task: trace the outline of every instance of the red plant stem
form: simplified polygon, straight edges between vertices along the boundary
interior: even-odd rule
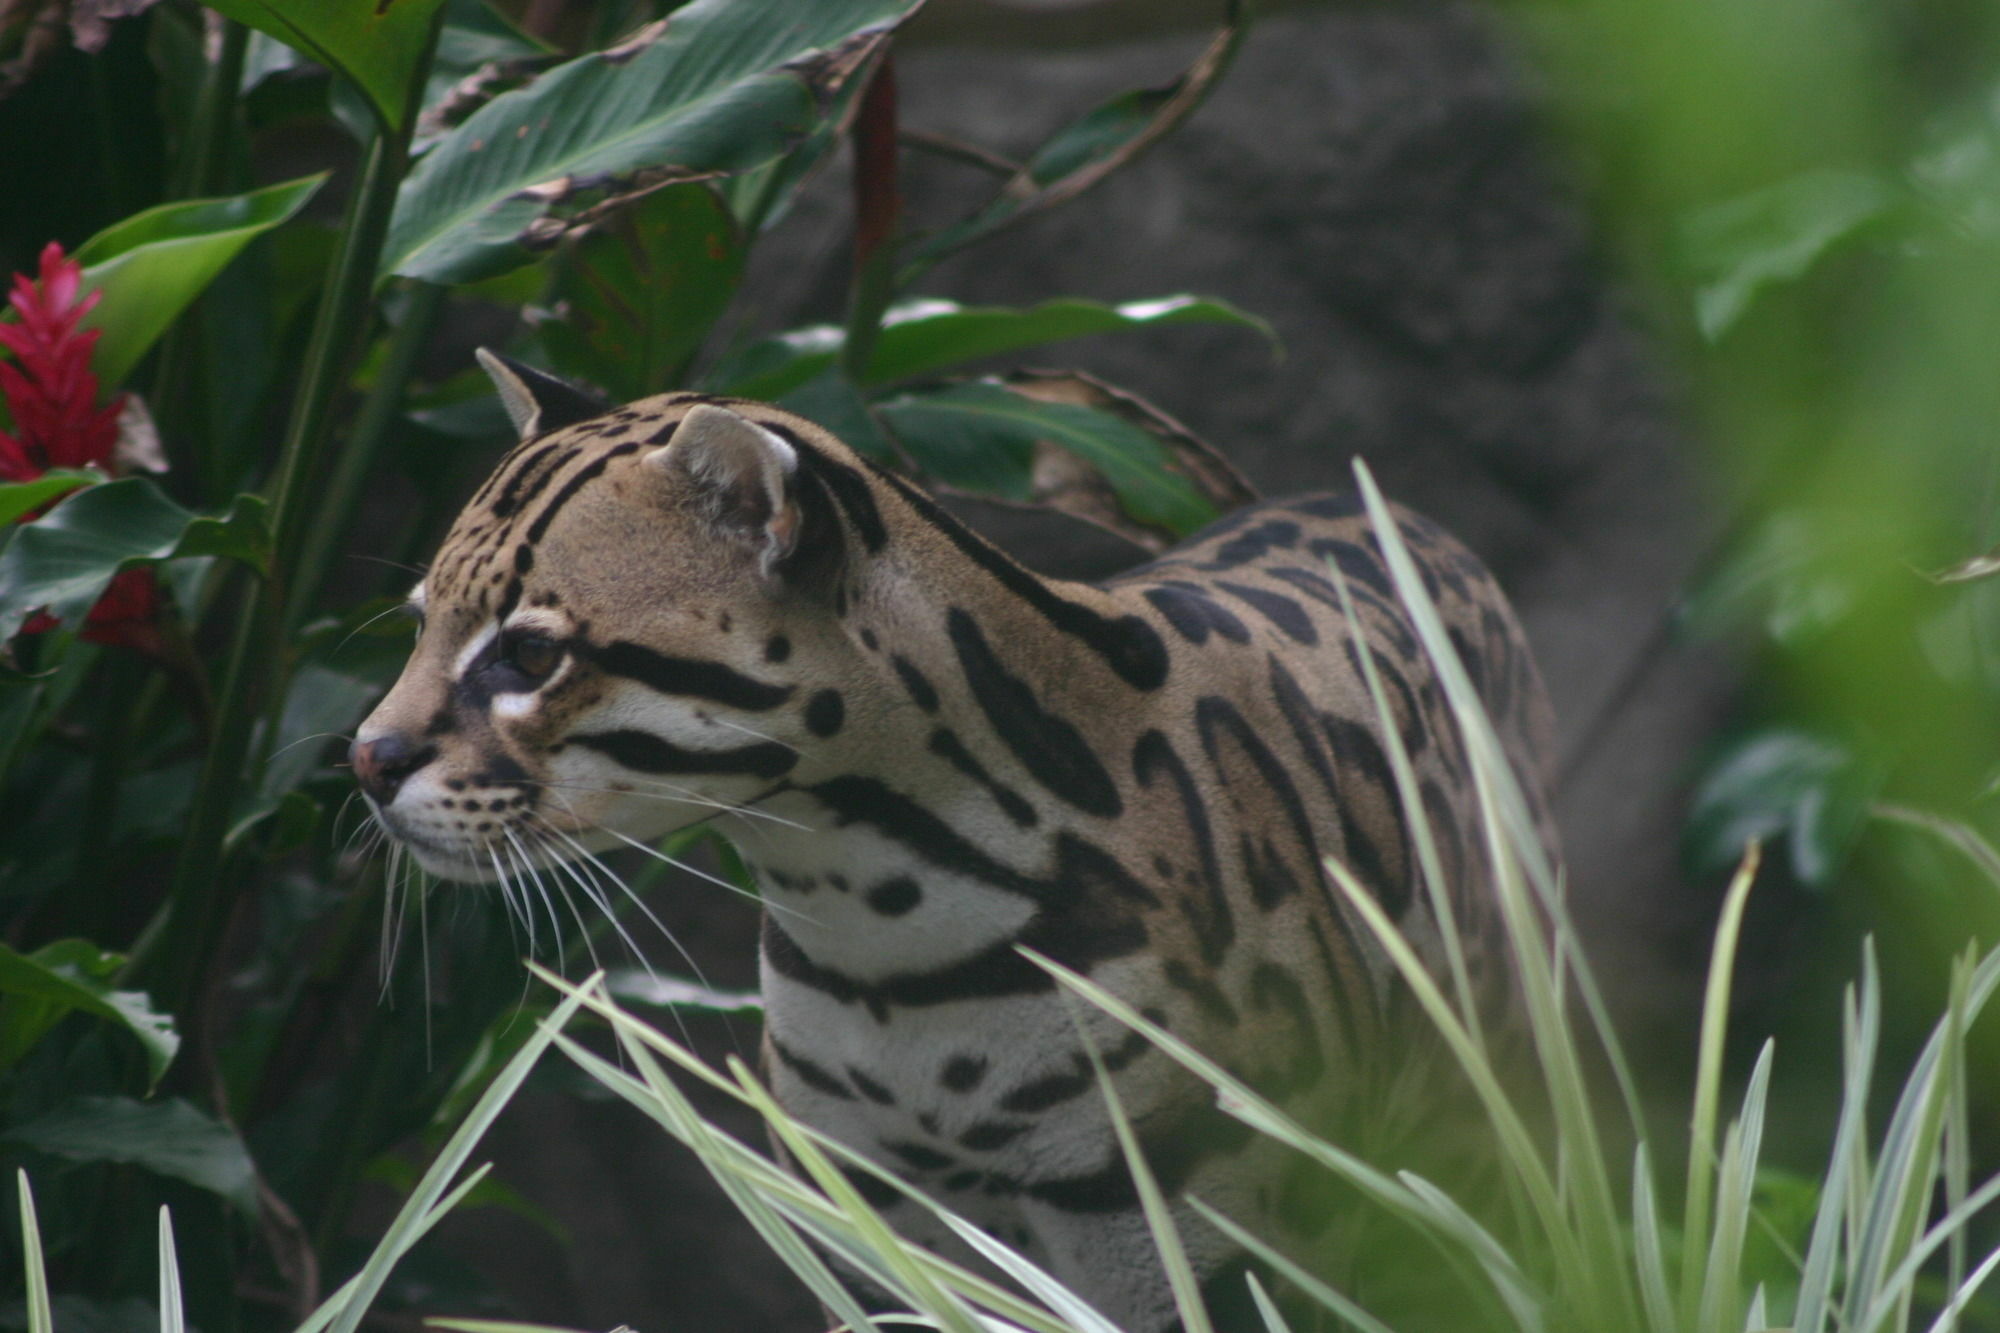
[[[892,54],[884,55],[862,99],[853,131],[855,154],[854,189],[856,215],[855,271],[861,273],[884,244],[894,240],[902,210],[897,183],[897,91]]]

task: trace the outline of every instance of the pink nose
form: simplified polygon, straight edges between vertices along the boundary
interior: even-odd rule
[[[381,806],[391,803],[405,780],[429,762],[435,755],[435,747],[421,746],[402,733],[390,733],[373,740],[355,742],[350,748],[350,761],[363,791]]]

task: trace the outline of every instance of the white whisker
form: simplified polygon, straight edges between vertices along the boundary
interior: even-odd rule
[[[739,731],[766,742],[778,745],[796,754],[800,753],[799,747],[743,724],[715,717],[713,720],[719,725]]]
[[[544,782],[532,784],[545,789],[622,796],[636,796],[671,804],[686,804],[750,818],[767,820],[802,832],[812,831],[808,826],[769,812],[704,796],[692,789],[648,779],[646,785],[663,788],[663,791],[647,791],[629,787],[618,788],[571,783]]]

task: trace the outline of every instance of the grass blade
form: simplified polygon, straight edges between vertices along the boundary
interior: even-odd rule
[[[1761,860],[1761,845],[1749,844],[1727,891],[1715,933],[1701,1016],[1682,1232],[1684,1239],[1681,1280],[1681,1307],[1692,1312],[1701,1293],[1710,1285],[1701,1265],[1708,1250],[1701,1240],[1709,1234],[1711,1195],[1716,1170],[1715,1141],[1723,1051],[1727,1031],[1733,971],[1745,906]]]
[[[1122,1153],[1133,1178],[1158,1257],[1166,1273],[1182,1328],[1188,1333],[1214,1333],[1196,1280],[1159,1185],[1145,1158],[1115,1086],[1087,1029],[1072,1011],[1073,1024],[1093,1068]]]
[[[497,1074],[440,1151],[352,1283],[332,1299],[342,1303],[332,1324],[333,1333],[354,1333],[395,1265],[439,1215],[451,1181],[464,1167],[474,1148],[560,1031],[581,1005],[579,996],[567,997]]]
[[[174,1235],[169,1208],[163,1205],[159,1212],[159,1284],[158,1305],[161,1333],[185,1333],[185,1311]]]
[[[1197,1198],[1190,1196],[1188,1202],[1194,1209],[1248,1252],[1267,1264],[1319,1304],[1363,1333],[1395,1333],[1392,1329],[1355,1302],[1309,1272],[1266,1242]]]
[[[53,1323],[42,1242],[31,1187],[25,1169],[17,1169],[17,1179],[26,1289],[26,1319],[28,1333],[53,1333]]]
[[[1265,1325],[1265,1333],[1291,1333],[1289,1326],[1253,1271],[1246,1272],[1244,1276],[1254,1302]]]

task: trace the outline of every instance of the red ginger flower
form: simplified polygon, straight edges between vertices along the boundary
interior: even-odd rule
[[[51,241],[40,255],[40,283],[16,274],[9,302],[18,317],[18,323],[0,323],[0,344],[13,353],[15,364],[0,362],[0,393],[13,419],[14,433],[0,432],[0,482],[29,482],[51,469],[93,466],[111,472],[125,394],[97,407],[98,383],[88,364],[100,331],[79,329],[79,323],[99,301],[102,293],[81,294],[82,267],[66,257],[60,245]],[[154,652],[160,643],[155,623],[159,606],[157,584],[150,569],[133,569],[117,574],[87,617],[82,637],[94,642],[119,644]],[[23,633],[45,632],[58,622],[40,613],[24,624]]]
[[[108,470],[118,437],[118,420],[126,401],[122,394],[101,408],[96,406],[98,383],[88,364],[100,331],[78,329],[79,322],[99,302],[101,292],[80,296],[82,267],[65,256],[59,243],[51,242],[40,255],[40,284],[16,274],[9,303],[20,317],[17,324],[0,323],[0,343],[13,353],[18,364],[0,363],[0,390],[14,419],[15,434],[0,433],[0,480],[29,481],[51,468],[77,468],[94,465]]]

